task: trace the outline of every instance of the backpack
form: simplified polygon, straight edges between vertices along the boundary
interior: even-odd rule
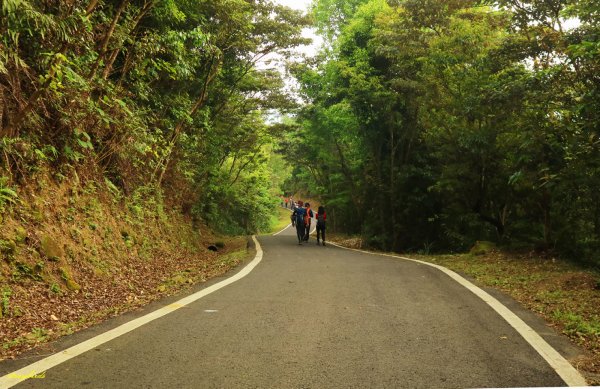
[[[319,214],[319,212],[316,216],[317,222],[319,225],[323,225],[325,221],[326,215],[325,217],[325,213]]]
[[[306,210],[305,209],[301,207],[297,207],[295,210],[296,225],[302,225],[306,224],[304,223],[306,212]]]

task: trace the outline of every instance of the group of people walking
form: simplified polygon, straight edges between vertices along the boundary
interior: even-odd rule
[[[287,208],[288,208],[288,203],[290,206],[289,208],[293,210],[295,204],[293,199],[294,198],[290,196],[289,198],[284,196],[281,196],[281,206]]]
[[[310,207],[310,203],[305,203],[301,200],[298,200],[296,207],[294,203],[292,203],[293,212],[291,216],[292,226],[295,226],[297,233],[298,243],[300,246],[304,242],[308,242],[311,227],[312,219],[316,218],[317,245],[321,244],[325,247],[326,212],[323,206],[319,206],[316,217]]]

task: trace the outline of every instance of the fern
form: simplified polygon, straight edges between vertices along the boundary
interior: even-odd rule
[[[16,191],[4,185],[7,181],[6,177],[0,177],[0,212],[4,212],[6,204],[15,204],[18,200],[18,195]]]

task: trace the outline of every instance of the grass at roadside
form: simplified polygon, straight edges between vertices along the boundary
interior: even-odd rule
[[[430,255],[404,254],[408,257],[440,265],[470,277],[481,286],[494,287],[511,296],[527,308],[542,316],[553,328],[569,337],[572,341],[586,351],[587,355],[584,359],[572,362],[585,376],[591,385],[600,385],[600,270],[583,268],[571,263],[555,258],[541,256],[533,253],[523,254],[515,254],[491,251],[482,255],[461,254],[447,255]],[[331,236],[330,240],[348,247],[360,248],[361,242],[359,238]]]
[[[277,213],[271,217],[271,228],[267,231],[261,231],[261,234],[266,235],[272,234],[280,231],[286,227],[290,222],[290,213],[289,209],[284,208],[280,207],[277,207]]]

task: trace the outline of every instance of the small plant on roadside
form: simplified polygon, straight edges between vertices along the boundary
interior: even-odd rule
[[[569,312],[559,310],[555,310],[552,314],[554,318],[563,323],[565,327],[564,332],[565,334],[573,336],[600,336],[600,322],[595,320],[585,320],[582,316]]]
[[[46,145],[41,148],[42,149],[36,148],[33,151],[38,160],[42,162],[50,161],[54,161],[58,156],[58,152],[56,148],[50,145]]]
[[[61,294],[61,289],[59,285],[55,283],[52,283],[50,286],[49,290],[53,293],[59,295]]]
[[[27,340],[31,343],[36,343],[45,341],[48,338],[49,334],[47,330],[43,328],[35,327],[37,328],[33,328],[32,332],[30,334],[26,335]]]
[[[18,338],[2,343],[2,348],[5,350],[7,350],[20,345],[21,344],[25,342],[25,338],[23,337],[18,337]]]
[[[17,262],[15,266],[16,266],[16,270],[19,274],[18,275],[14,273],[13,272],[13,277],[15,276],[20,279],[22,275],[23,276],[28,277],[34,280],[38,281],[42,279],[42,278],[38,272],[39,271],[33,270],[39,266],[37,266],[33,269],[27,264],[21,262]],[[42,268],[43,270],[43,265]]]
[[[421,255],[430,255],[432,251],[433,245],[434,245],[433,242],[426,242],[423,244],[423,248],[419,250],[418,251],[417,253]]]
[[[43,261],[39,261],[35,264],[34,269],[35,273],[38,274],[43,272],[45,267],[45,263]]]
[[[10,262],[13,260],[17,249],[15,242],[10,240],[0,240],[0,255],[3,256]]]
[[[18,201],[19,197],[16,191],[11,188],[7,185],[8,181],[7,177],[2,176],[0,179],[0,213],[4,212],[7,204],[13,204]]]
[[[12,290],[8,287],[4,287],[2,290],[1,309],[2,316],[6,316],[9,312],[10,306],[10,298],[12,294]]]

